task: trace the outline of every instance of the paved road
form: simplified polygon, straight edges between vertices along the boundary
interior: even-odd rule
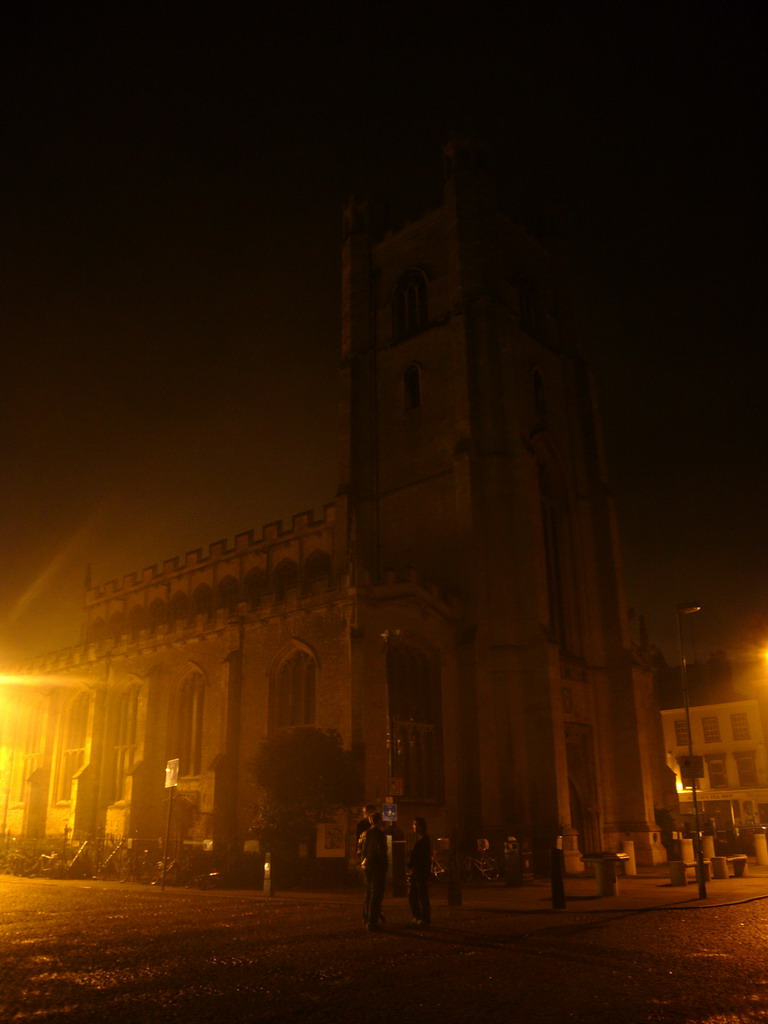
[[[430,931],[408,929],[406,902],[389,900],[387,930],[373,935],[362,930],[357,894],[260,898],[216,892],[122,888],[116,883],[70,883],[0,876],[0,1019],[4,1022],[185,1022],[358,1021],[491,1022],[581,1022],[585,1024],[657,1022],[728,1024],[768,1020],[768,900],[702,909],[553,912],[446,906],[439,899]]]

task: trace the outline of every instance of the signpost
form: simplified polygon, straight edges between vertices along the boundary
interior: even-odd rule
[[[178,783],[179,763],[179,758],[168,760],[165,771],[165,788],[169,790],[167,823],[162,865],[161,887],[161,891],[164,891],[167,863],[167,857],[170,833],[173,797],[174,790]]]

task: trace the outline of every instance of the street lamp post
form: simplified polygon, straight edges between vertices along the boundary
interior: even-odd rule
[[[700,611],[700,606],[689,604],[678,604],[677,609],[677,619],[681,666],[681,680],[684,699],[684,706],[686,727],[688,738],[688,753],[692,757],[694,752],[693,747],[690,712],[686,659],[683,638],[682,623],[683,616],[693,614]],[[697,791],[697,779],[695,774],[691,776],[692,796],[694,812],[696,867],[698,882],[699,898],[706,900],[707,896]]]

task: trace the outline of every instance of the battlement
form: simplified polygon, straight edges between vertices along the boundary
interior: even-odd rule
[[[271,522],[263,526],[259,535],[253,529],[236,535],[230,547],[226,538],[211,543],[206,551],[202,548],[193,549],[183,556],[175,556],[136,572],[127,574],[121,579],[115,579],[86,589],[85,603],[88,607],[112,597],[122,596],[154,584],[164,585],[184,575],[242,555],[264,553],[272,546],[283,545],[294,539],[299,540],[308,534],[333,527],[336,519],[336,507],[334,503],[328,503],[323,507],[321,515],[316,518],[314,509],[295,514],[290,521],[280,520]]]

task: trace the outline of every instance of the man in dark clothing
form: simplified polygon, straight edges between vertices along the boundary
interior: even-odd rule
[[[364,835],[362,864],[365,876],[366,890],[363,915],[368,930],[373,931],[380,930],[381,909],[385,886],[388,866],[387,841],[382,826],[382,816],[380,812],[376,812],[371,815],[371,827]]]
[[[413,822],[413,830],[418,838],[411,852],[408,863],[409,879],[408,899],[414,924],[422,926],[429,926],[431,919],[431,909],[428,888],[432,862],[431,842],[427,832],[426,820],[422,817],[418,817]]]
[[[363,809],[363,817],[357,822],[355,832],[355,842],[358,853],[362,856],[362,844],[364,835],[371,826],[371,816],[375,811],[375,806],[367,803]]]

